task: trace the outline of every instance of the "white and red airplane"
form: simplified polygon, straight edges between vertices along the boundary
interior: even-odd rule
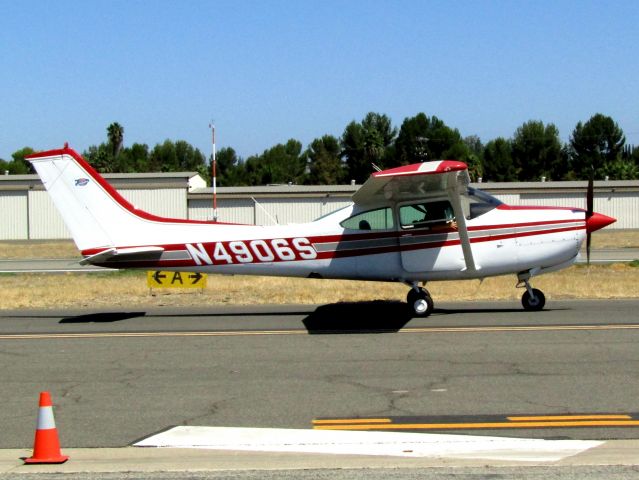
[[[508,206],[486,193],[471,187],[466,164],[450,160],[417,163],[374,173],[353,196],[353,204],[309,223],[271,226],[242,225],[159,217],[135,208],[114,189],[77,153],[66,145],[61,149],[33,154],[29,157],[64,220],[84,258],[81,263],[113,268],[130,268],[239,274],[403,282],[411,287],[406,299],[414,315],[427,317],[433,310],[433,301],[427,290],[419,285],[429,281],[482,278],[515,273],[521,286],[526,288],[521,301],[525,310],[541,310],[546,302],[543,292],[530,286],[530,277],[568,267],[576,261],[583,240],[594,231],[613,223],[615,219],[592,211],[592,181],[588,189],[588,209]]]

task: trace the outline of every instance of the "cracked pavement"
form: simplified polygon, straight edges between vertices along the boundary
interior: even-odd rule
[[[280,315],[277,307],[260,307],[259,316],[237,314],[238,306],[227,317],[218,306],[215,315],[159,312],[111,323],[59,323],[74,313],[0,315],[0,329],[9,332],[83,332],[97,335],[93,338],[0,339],[0,402],[2,406],[0,448],[30,447],[37,413],[38,391],[51,390],[62,445],[69,447],[119,447],[174,425],[294,428],[311,428],[314,418],[413,416],[448,416],[639,412],[639,329],[566,331],[481,331],[481,326],[587,324],[635,322],[638,301],[552,302],[556,307],[535,316],[499,303],[492,308],[455,305],[455,311],[409,322],[406,327],[473,325],[478,331],[422,332],[378,332],[314,334],[261,334],[269,330],[302,331],[312,307],[296,307],[299,313]],[[581,438],[639,438],[639,428],[506,431],[486,431],[485,435],[542,436]],[[200,332],[234,332],[238,335],[204,336],[103,337],[99,334],[112,332]],[[611,308],[615,318],[607,319],[606,308]]]

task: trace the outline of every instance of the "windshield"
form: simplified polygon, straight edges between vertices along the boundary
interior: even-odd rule
[[[326,213],[319,217],[314,219],[313,222],[321,221],[322,220],[328,217],[336,214],[345,210],[353,207],[353,205],[351,204],[330,212]]]
[[[465,211],[469,212],[468,219],[472,219],[480,216],[492,210],[503,203],[499,200],[491,195],[481,190],[469,186],[466,193],[462,196],[468,203],[468,209]]]

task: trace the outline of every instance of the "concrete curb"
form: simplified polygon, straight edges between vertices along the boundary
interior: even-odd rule
[[[71,473],[94,472],[110,473],[127,472],[166,472],[276,470],[401,468],[484,467],[527,466],[590,466],[594,465],[615,466],[622,465],[626,466],[639,465],[639,440],[611,440],[598,447],[557,462],[528,462],[498,461],[482,459],[474,460],[465,460],[441,458],[409,458],[343,455],[222,451],[191,449],[125,447],[121,448],[64,448],[63,453],[71,457],[67,463],[59,465],[24,465],[20,457],[28,457],[32,451],[25,449],[10,449],[0,450],[0,474],[55,473]]]

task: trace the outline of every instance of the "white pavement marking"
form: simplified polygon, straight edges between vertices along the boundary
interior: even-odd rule
[[[134,446],[147,447],[195,448],[221,450],[339,454],[470,459],[484,459],[512,461],[551,462],[560,460],[598,446],[604,442],[596,441],[527,439],[515,438],[413,433],[329,431],[290,429],[209,427],[179,426],[137,442]]]

